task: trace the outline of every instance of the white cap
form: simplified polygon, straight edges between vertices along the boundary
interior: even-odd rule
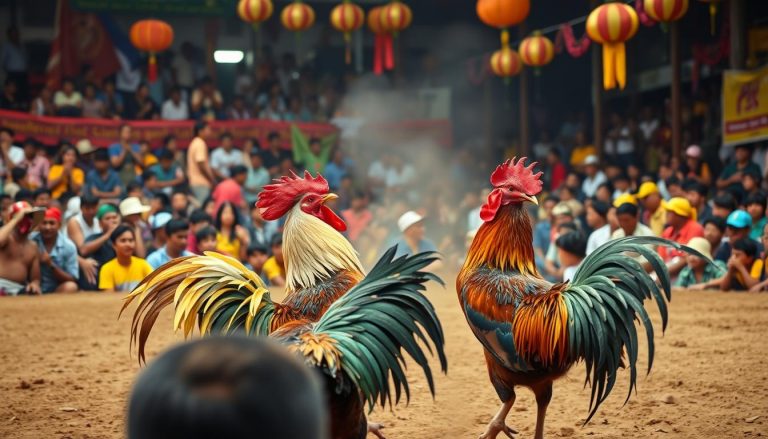
[[[95,149],[89,139],[80,139],[76,144],[76,149],[80,155],[84,155],[96,151],[96,147]]]
[[[125,217],[129,215],[147,213],[150,209],[150,207],[142,204],[138,197],[129,197],[120,202],[119,207],[121,216]]]
[[[414,211],[408,211],[403,214],[398,220],[397,224],[400,231],[403,232],[413,225],[423,220],[425,218],[419,214]]]
[[[595,155],[588,155],[584,160],[583,164],[586,165],[597,165],[599,162],[599,160],[597,156]]]
[[[149,220],[150,225],[152,230],[154,230],[162,228],[173,218],[171,214],[167,212],[159,212],[152,216]]]

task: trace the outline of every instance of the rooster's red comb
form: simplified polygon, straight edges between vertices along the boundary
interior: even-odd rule
[[[264,186],[263,191],[259,193],[256,205],[261,211],[262,217],[266,220],[276,220],[285,215],[300,197],[308,193],[323,195],[329,193],[329,186],[327,180],[318,173],[316,177],[312,177],[308,170],[304,172],[303,178],[291,171],[291,175],[282,177],[274,180],[274,183]]]
[[[510,187],[515,190],[530,196],[537,195],[542,189],[543,184],[540,178],[543,172],[533,173],[533,169],[539,163],[533,162],[526,168],[525,163],[528,157],[521,157],[518,161],[516,157],[506,161],[498,166],[491,176],[490,181],[494,187]]]

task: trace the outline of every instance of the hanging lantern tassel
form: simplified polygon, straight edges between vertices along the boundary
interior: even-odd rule
[[[617,83],[621,89],[624,89],[626,82],[626,50],[624,42],[603,45],[603,75],[604,89],[608,90],[616,87]]]
[[[157,79],[158,72],[157,67],[157,63],[156,56],[154,52],[150,52],[149,56],[148,69],[148,81],[153,84]]]
[[[618,86],[623,90],[626,84],[626,53],[625,42],[637,32],[639,21],[636,11],[628,5],[620,3],[607,3],[597,8],[591,12],[587,20],[586,29],[589,36],[592,40],[603,45],[603,77],[604,89],[609,90]],[[614,28],[614,32],[609,31]]]
[[[715,35],[716,22],[717,8],[717,3],[713,2],[709,4],[710,24],[711,35]]]

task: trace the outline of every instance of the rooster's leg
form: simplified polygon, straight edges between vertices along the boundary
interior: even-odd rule
[[[507,426],[505,421],[515,401],[515,393],[512,391],[511,396],[508,400],[503,402],[499,410],[488,425],[485,432],[478,439],[495,439],[499,433],[503,433],[510,438],[514,438],[513,434],[519,433],[517,431]]]
[[[552,396],[552,382],[548,382],[533,388],[536,397],[537,405],[537,418],[535,435],[535,439],[543,439],[544,435],[544,424],[547,408]]]

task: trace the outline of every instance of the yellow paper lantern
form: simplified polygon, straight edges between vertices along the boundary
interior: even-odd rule
[[[589,14],[586,24],[586,29],[590,39],[603,45],[603,73],[604,89],[609,90],[618,86],[623,90],[626,84],[626,51],[624,42],[634,36],[638,29],[639,21],[637,14],[633,8],[623,3],[608,3],[598,7]]]

